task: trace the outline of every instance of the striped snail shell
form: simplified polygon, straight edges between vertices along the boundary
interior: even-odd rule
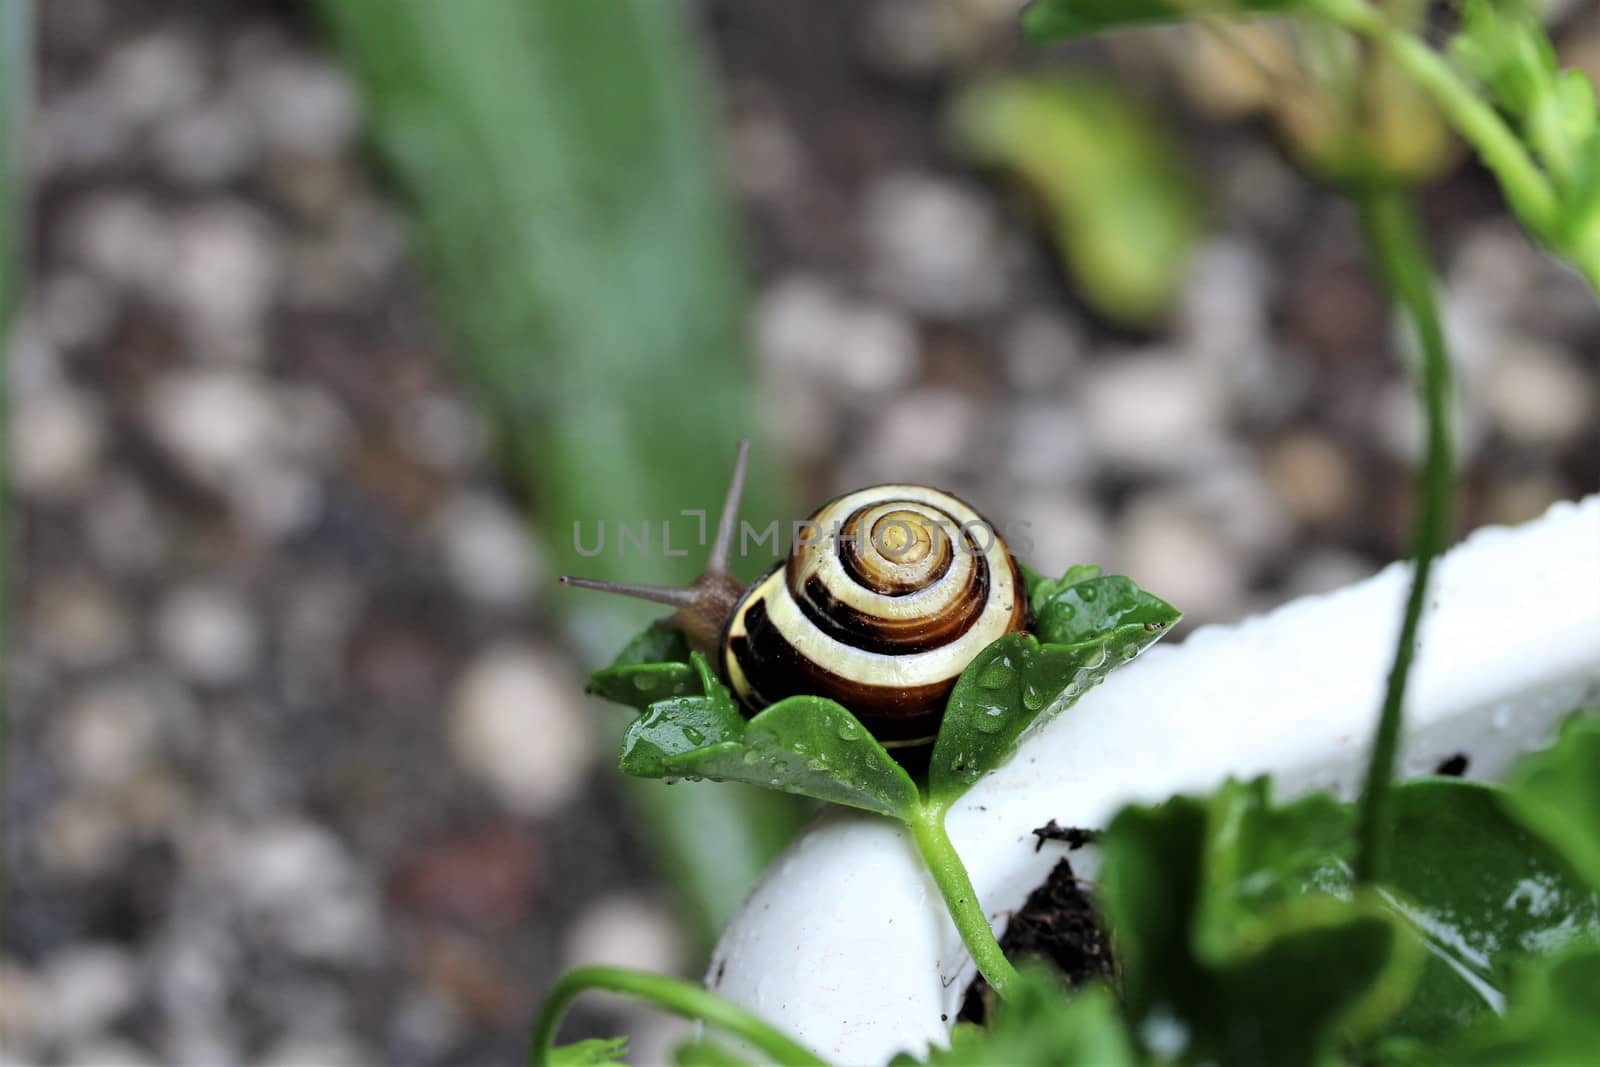
[[[945,703],[961,672],[986,645],[1028,624],[1027,600],[1018,567],[996,530],[965,502],[941,490],[915,485],[883,485],[855,491],[830,501],[814,514],[788,556],[746,589],[727,569],[747,460],[748,442],[742,442],[706,570],[686,589],[612,583],[564,576],[561,582],[651,600],[678,608],[670,621],[684,631],[692,647],[709,657],[749,714],[788,696],[806,694],[830,698],[849,708],[887,749],[923,750],[937,732]]]
[[[788,558],[756,582],[736,604],[720,644],[720,670],[743,705],[755,710],[793,694],[828,696],[850,709],[886,748],[928,743],[937,731],[947,697],[963,669],[989,643],[1027,624],[1027,606],[1017,565],[993,528],[966,503],[940,490],[915,485],[883,485],[855,491],[825,504],[810,520],[817,536],[797,541]]]

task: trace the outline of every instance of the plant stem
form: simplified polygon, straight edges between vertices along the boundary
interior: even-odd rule
[[[1425,246],[1408,193],[1391,187],[1369,187],[1356,194],[1369,247],[1393,301],[1408,316],[1422,351],[1419,386],[1426,417],[1426,453],[1417,491],[1419,507],[1413,534],[1415,566],[1359,810],[1355,870],[1358,881],[1370,882],[1382,877],[1388,852],[1388,799],[1400,734],[1404,693],[1413,658],[1433,559],[1444,549],[1449,532],[1453,502],[1453,453],[1450,422],[1451,370],[1443,331],[1434,295],[1432,274]]]
[[[949,837],[944,824],[947,807],[931,804],[920,810],[910,822],[916,844],[945,901],[952,919],[981,974],[999,997],[1004,1000],[1014,991],[1018,976],[997,942],[966,870]]]
[[[1432,98],[1461,136],[1473,145],[1485,164],[1495,173],[1507,198],[1522,222],[1543,240],[1559,247],[1557,228],[1560,209],[1555,190],[1511,127],[1460,75],[1440,53],[1416,35],[1399,28],[1364,0],[1312,0],[1312,8],[1325,18],[1349,30],[1376,40],[1400,67]]]
[[[694,983],[672,977],[612,967],[581,967],[565,974],[555,983],[541,1008],[533,1029],[529,1057],[530,1067],[545,1067],[549,1061],[549,1051],[566,1008],[582,991],[594,989],[636,996],[681,1016],[712,1023],[750,1042],[778,1063],[806,1067],[828,1067],[824,1061],[753,1014]]]

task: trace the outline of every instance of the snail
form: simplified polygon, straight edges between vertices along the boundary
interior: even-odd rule
[[[641,598],[677,608],[667,622],[682,629],[691,648],[707,656],[749,715],[788,696],[807,694],[830,698],[847,707],[888,750],[926,748],[937,732],[946,700],[962,671],[983,648],[1006,633],[1026,628],[1029,618],[1025,587],[1017,564],[995,529],[967,504],[944,490],[890,483],[835,497],[812,515],[806,528],[816,535],[797,539],[788,555],[746,588],[729,570],[730,551],[747,465],[748,441],[742,441],[705,571],[685,589],[561,577],[563,584]]]

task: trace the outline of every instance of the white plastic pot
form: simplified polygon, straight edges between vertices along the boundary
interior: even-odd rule
[[[1180,645],[1154,648],[1029,738],[1014,760],[978,784],[949,814],[948,829],[997,931],[1042,881],[1063,851],[1053,843],[1036,852],[1032,830],[1053,818],[1063,826],[1103,827],[1121,805],[1214,788],[1224,777],[1272,774],[1280,799],[1323,788],[1351,798],[1359,786],[1409,583],[1409,565],[1399,564],[1341,591],[1296,601],[1236,626],[1200,629]],[[823,816],[770,867],[723,935],[706,976],[708,985],[778,1024],[835,1063],[870,1064],[942,1043],[975,970],[905,829],[887,819],[838,809]],[[1468,777],[1495,778],[1520,754],[1548,743],[1562,718],[1577,707],[1600,705],[1600,496],[1559,506],[1523,527],[1480,529],[1437,565],[1406,708],[1401,772],[1420,775],[1457,754],[1466,756]],[[1092,877],[1098,859],[1089,848],[1072,854],[1075,871]]]

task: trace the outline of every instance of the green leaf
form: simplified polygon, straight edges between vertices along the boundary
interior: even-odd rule
[[[621,1057],[625,1053],[628,1040],[625,1036],[611,1039],[590,1039],[567,1045],[553,1047],[549,1051],[548,1063],[553,1067],[627,1067]]]
[[[1129,661],[1163,635],[1180,615],[1167,604],[1143,592],[1130,579],[1091,577],[1096,568],[1074,568],[1061,581],[1035,580],[1031,598],[1040,632],[1071,638],[1071,643],[1044,643],[1028,632],[1008,634],[984,649],[964,670],[950,696],[930,760],[929,797],[936,804],[948,805],[986,774],[1012,757],[1022,735],[1031,727],[1063,711],[1118,666]]]
[[[1131,579],[1121,576],[1097,577],[1098,568],[1073,568],[1061,580],[1041,582],[1029,596],[1035,620],[1034,630],[1041,642],[1068,645],[1086,641],[1103,640],[1108,631],[1117,631],[1117,638],[1136,637],[1138,629],[1157,637],[1182,617],[1171,605],[1139,588]],[[1076,577],[1082,570],[1091,570],[1097,573]]]
[[[1270,806],[1265,780],[1245,784],[1230,781],[1209,798],[1174,798],[1158,808],[1130,807],[1116,817],[1102,843],[1104,860],[1099,897],[1115,937],[1123,970],[1124,1007],[1146,1050],[1165,1060],[1253,1065],[1316,1064],[1348,1033],[1371,1032],[1402,1004],[1415,976],[1420,946],[1371,891],[1338,896],[1318,888],[1318,872],[1339,859],[1348,839],[1349,811],[1318,795],[1281,807]]]
[[[1600,947],[1578,946],[1519,968],[1505,1015],[1487,1017],[1446,1054],[1446,1062],[1464,1067],[1593,1067],[1600,1044]]]
[[[698,1039],[681,1043],[673,1052],[673,1064],[677,1067],[751,1067],[751,1061],[730,1051],[724,1047],[709,1040]]]
[[[741,738],[745,729],[745,721],[727,689],[719,681],[703,656],[694,653],[689,668],[694,680],[694,695],[675,696],[649,705],[643,714],[630,725],[624,736],[619,766],[625,773],[639,777],[664,777],[679,773],[670,769],[671,761],[694,750]]]
[[[1584,877],[1591,889],[1600,892],[1600,714],[1580,713],[1567,722],[1555,746],[1525,759],[1514,771],[1507,786],[1510,804],[1517,817],[1567,860]]]
[[[672,627],[652,625],[631,640],[608,667],[593,673],[586,690],[602,698],[643,711],[652,703],[672,697],[693,695],[700,692],[698,678],[689,663],[689,649],[682,632]]]
[[[951,1031],[949,1048],[932,1050],[923,1062],[904,1054],[891,1061],[891,1066],[907,1067],[922,1062],[932,1067],[992,1067],[996,1065],[1050,1064],[1054,1067],[1133,1067],[1140,1062],[1112,994],[1102,985],[1093,985],[1065,994],[1061,978],[1045,968],[1022,968],[1013,994],[995,1005],[994,1016],[987,1029],[960,1022]]]
[[[1201,0],[1197,3],[1186,0],[1034,0],[1022,12],[1022,23],[1028,43],[1039,46],[1118,27],[1163,22],[1191,18],[1198,14],[1231,15],[1265,14],[1295,9],[1298,0]]]
[[[832,700],[802,695],[778,702],[755,716],[744,730],[742,740],[707,746],[668,761],[672,773],[730,781],[746,782],[878,813],[905,820],[917,809],[921,798],[911,778],[848,710]]]
[[[1086,300],[1102,313],[1134,327],[1150,325],[1169,308],[1185,276],[1190,252],[1200,232],[1199,196],[1191,172],[1159,116],[1146,110],[1119,85],[1085,76],[1028,75],[991,78],[963,91],[953,103],[952,120],[957,144],[976,162],[1015,175],[1046,209],[1052,241]]]
[[[1429,951],[1412,999],[1390,1026],[1390,1033],[1435,1046],[1472,1021],[1499,1008],[1514,967],[1527,956],[1555,951],[1573,943],[1600,940],[1600,896],[1584,885],[1561,856],[1512,818],[1505,791],[1492,785],[1455,779],[1426,779],[1398,784],[1391,795],[1392,838],[1403,845],[1394,849],[1384,893],[1390,907],[1414,929]]]

